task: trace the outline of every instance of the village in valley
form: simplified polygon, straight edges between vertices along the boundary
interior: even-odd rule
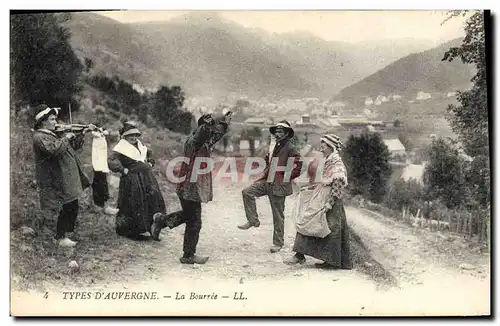
[[[226,140],[217,144],[215,150],[224,155],[251,156],[262,154],[269,145],[269,127],[281,119],[285,119],[293,125],[295,131],[297,144],[304,157],[319,149],[321,134],[333,133],[339,136],[345,143],[351,135],[358,135],[365,132],[380,134],[391,155],[391,164],[396,175],[394,179],[401,178],[407,181],[412,177],[421,183],[426,162],[422,160],[423,152],[433,139],[450,135],[449,129],[432,126],[427,130],[422,128],[415,130],[408,126],[408,121],[412,119],[411,115],[402,116],[386,114],[382,113],[386,105],[397,106],[427,105],[434,109],[437,100],[445,109],[447,101],[456,99],[456,92],[448,92],[440,94],[432,94],[420,91],[412,98],[406,98],[398,94],[388,95],[367,96],[360,100],[357,106],[337,100],[324,100],[315,97],[299,99],[283,99],[267,97],[256,100],[235,96],[227,96],[224,101],[218,102],[210,97],[186,99],[186,107],[193,107],[192,113],[196,118],[206,113],[222,114],[229,110],[235,112],[230,135]]]

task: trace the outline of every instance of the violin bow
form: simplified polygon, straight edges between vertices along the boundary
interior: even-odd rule
[[[68,105],[69,109],[69,114],[70,126],[72,123],[72,119],[71,108],[71,104],[70,101]]]

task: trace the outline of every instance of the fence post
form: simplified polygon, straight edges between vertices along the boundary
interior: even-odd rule
[[[437,219],[437,231],[440,231],[441,227],[440,229],[440,223],[442,216],[442,211],[441,211],[436,214],[437,216],[436,215]]]
[[[487,219],[487,230],[486,228],[487,234],[488,252],[491,252],[491,216],[489,206],[488,204]]]
[[[470,240],[472,237],[472,216],[473,216],[472,212],[469,212],[469,238]]]
[[[482,214],[478,215],[478,223],[477,228],[478,238],[478,242],[481,242],[483,239],[483,232],[484,226],[483,228],[484,221],[484,217],[481,211],[482,210],[478,210],[478,214],[480,213]]]

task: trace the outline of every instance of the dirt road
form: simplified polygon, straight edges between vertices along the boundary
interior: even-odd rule
[[[285,247],[280,253],[272,254],[268,250],[272,243],[272,218],[268,199],[264,197],[257,201],[257,208],[260,215],[261,227],[243,231],[235,226],[245,221],[241,197],[242,183],[237,186],[218,184],[214,188],[215,200],[203,206],[203,226],[197,253],[211,257],[206,265],[181,265],[178,260],[181,255],[184,226],[161,232],[162,242],[136,242],[116,236],[110,223],[100,216],[83,211],[80,227],[83,239],[72,252],[64,251],[44,245],[35,248],[52,253],[51,263],[36,267],[37,271],[29,271],[25,262],[13,261],[13,287],[29,291],[14,292],[11,302],[27,307],[22,302],[29,300],[34,303],[31,307],[43,313],[49,311],[84,311],[88,313],[156,315],[173,314],[201,314],[220,315],[257,314],[367,315],[448,314],[457,315],[489,313],[489,254],[476,252],[462,239],[410,227],[371,212],[351,207],[347,208],[348,222],[368,249],[368,256],[360,248],[356,254],[356,268],[351,271],[325,271],[314,268],[315,259],[308,258],[307,264],[300,266],[287,266],[282,263],[283,258],[290,256],[295,232],[292,219],[285,220]],[[161,298],[153,301],[111,301],[105,302],[64,300],[61,291],[79,290],[90,291],[156,291]],[[218,294],[219,300],[204,300],[202,305],[196,300],[174,300],[178,293],[186,293]],[[179,204],[168,185],[164,185],[169,212],[179,209]],[[11,241],[11,252],[30,242],[35,246],[35,240]],[[72,274],[67,269],[68,260],[75,260],[80,266],[79,272]],[[290,216],[294,201],[290,196],[286,203],[286,216]],[[248,300],[234,300],[234,292],[243,292]],[[43,299],[44,293],[49,293],[51,300]],[[382,274],[377,268],[379,262],[383,268]],[[12,233],[13,240],[18,239],[19,235]],[[390,286],[379,285],[389,280]]]

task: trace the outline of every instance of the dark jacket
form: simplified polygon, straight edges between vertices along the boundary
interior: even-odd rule
[[[198,202],[207,203],[213,199],[212,178],[212,173],[198,174],[195,182],[190,182],[196,158],[201,157],[210,158],[213,145],[222,138],[228,129],[228,124],[219,118],[214,126],[210,127],[205,124],[198,127],[186,140],[184,146],[184,156],[189,159],[189,164],[182,163],[178,178],[186,177],[184,182],[179,183],[177,187],[177,193],[182,199]],[[207,163],[201,162],[201,168],[205,168]]]
[[[276,196],[290,196],[293,192],[291,181],[299,176],[302,168],[302,163],[300,160],[300,154],[292,144],[291,145],[290,139],[285,139],[277,142],[273,151],[272,157],[277,158],[278,160],[277,167],[285,167],[289,158],[294,158],[293,163],[293,167],[291,170],[289,179],[284,181],[285,171],[275,171],[274,175],[271,182],[271,193]],[[261,176],[257,180],[256,182],[265,182],[269,179],[270,167],[271,162],[269,158],[269,154],[267,154],[265,158],[266,162],[266,167]]]
[[[62,205],[77,199],[90,184],[89,180],[83,171],[81,162],[75,151],[83,145],[83,135],[78,135],[71,141],[64,137],[60,138],[50,130],[40,129],[35,131],[33,138],[33,142],[35,158],[37,187],[38,187],[40,203],[42,209],[54,210],[57,211],[61,209]]]

